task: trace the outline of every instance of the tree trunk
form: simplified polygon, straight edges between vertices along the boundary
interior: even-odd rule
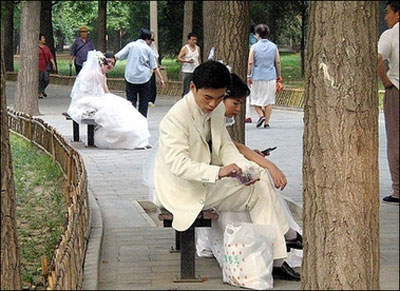
[[[216,9],[217,1],[203,1],[203,62],[207,61],[210,50],[213,47],[215,47],[216,33],[217,29],[216,29]]]
[[[306,55],[306,70],[303,151],[304,208],[303,215],[304,237],[304,253],[302,269],[302,289],[311,290],[378,290],[380,269],[379,254],[379,211],[378,130],[377,35],[377,14],[378,2],[348,1],[310,1],[308,37]]]
[[[182,45],[188,44],[187,43],[187,36],[191,31],[192,33],[193,25],[193,1],[184,1],[184,19],[183,26]]]
[[[1,145],[1,269],[1,290],[21,290],[21,285],[20,264],[18,243],[17,238],[16,207],[16,198],[13,174],[12,162],[10,149],[8,123],[7,119],[5,77],[5,71],[4,60],[2,56],[1,61]]]
[[[41,1],[40,20],[40,33],[44,34],[46,38],[46,44],[49,48],[51,52],[53,55],[54,60],[56,63],[56,52],[54,38],[53,26],[52,17],[52,2],[51,0],[49,1]],[[39,37],[38,40],[39,42]]]
[[[250,24],[249,5],[249,1],[221,1],[216,4],[216,16],[217,22],[215,27],[219,27],[216,32],[215,52],[216,60],[221,60],[232,68],[232,72],[237,74],[242,80],[246,80],[247,63],[249,50],[248,43],[248,36]],[[243,143],[245,142],[245,113],[246,107],[244,103],[239,114],[236,118],[235,126],[230,126],[228,130],[233,140]]]
[[[14,1],[4,1],[2,5],[4,5],[5,10],[4,19],[4,36],[2,39],[4,40],[3,44],[4,54],[5,70],[8,72],[13,72],[14,70],[14,30]]]
[[[150,30],[154,33],[155,37],[155,41],[153,43],[156,48],[158,48],[158,16],[157,1],[150,1]]]
[[[39,57],[38,46],[39,29],[40,19],[36,16],[40,14],[41,1],[22,1],[21,10],[21,25],[20,54],[20,64],[17,82],[14,107],[16,111],[20,111],[32,115],[38,115],[40,114],[38,106],[38,61]]]
[[[103,52],[106,52],[106,23],[107,1],[105,0],[99,0],[98,3],[98,30],[97,47],[96,45],[97,50],[99,50]]]

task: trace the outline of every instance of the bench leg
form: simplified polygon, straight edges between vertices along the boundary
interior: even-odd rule
[[[175,249],[176,251],[180,251],[181,249],[181,233],[177,231],[175,231]]]
[[[174,280],[174,282],[203,282],[203,278],[196,278],[195,275],[195,227],[192,225],[190,228],[183,232],[180,232],[180,246],[181,250],[180,267],[180,279]]]
[[[94,146],[94,125],[87,125],[87,130],[88,146]]]
[[[79,124],[77,122],[73,121],[73,141],[75,142],[79,142]]]

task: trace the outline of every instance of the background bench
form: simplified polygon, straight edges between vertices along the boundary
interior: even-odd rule
[[[94,119],[86,118],[88,119],[82,119],[80,123],[87,124],[87,145],[90,146],[94,146],[94,129],[97,124]],[[72,119],[69,115],[69,114],[65,112],[61,114],[66,117],[67,120],[72,120],[73,124],[73,141],[75,142],[79,142],[80,140],[79,124]]]

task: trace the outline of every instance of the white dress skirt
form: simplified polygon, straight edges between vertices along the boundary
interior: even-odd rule
[[[251,105],[255,106],[259,106],[263,107],[267,106],[271,104],[275,104],[276,81],[277,80],[253,80],[253,83],[251,87],[251,93],[250,97],[251,101]]]

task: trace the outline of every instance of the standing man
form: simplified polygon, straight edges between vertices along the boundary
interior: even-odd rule
[[[87,57],[88,51],[95,50],[95,46],[91,40],[88,36],[88,29],[86,26],[82,26],[81,28],[80,26],[80,37],[76,38],[72,46],[70,52],[70,56],[69,65],[71,68],[72,64],[72,60],[74,59],[76,60],[74,62],[77,76],[82,68],[83,63],[87,60]]]
[[[385,88],[384,103],[384,108],[385,124],[387,139],[387,153],[392,182],[392,194],[383,198],[383,201],[392,203],[399,204],[399,1],[388,1],[386,6],[385,21],[389,29],[381,34],[378,44],[378,74]],[[389,70],[386,72],[384,60],[388,61]]]
[[[39,99],[42,99],[43,97],[47,97],[45,90],[49,83],[49,74],[51,70],[51,68],[55,71],[56,71],[56,64],[55,64],[53,56],[50,50],[46,45],[46,39],[44,35],[45,34],[40,33],[39,38]],[[52,67],[49,67],[50,63]]]
[[[150,30],[142,28],[139,33],[139,39],[129,43],[115,55],[116,59],[127,59],[125,71],[126,89],[127,99],[132,102],[133,105],[136,109],[138,97],[139,94],[139,107],[138,111],[147,118],[148,106],[151,91],[150,78],[151,80],[152,70],[158,69],[156,58],[154,53],[150,46],[153,41],[152,34]],[[159,82],[163,83],[162,78]]]
[[[188,93],[190,89],[190,83],[192,79],[193,73],[196,67],[201,63],[200,55],[200,47],[196,45],[198,40],[197,35],[192,32],[188,34],[188,40],[186,45],[182,47],[177,58],[179,62],[183,63],[182,67],[183,79],[183,90],[182,97]]]
[[[156,59],[157,65],[157,69],[153,70],[152,75],[150,81],[150,85],[151,89],[150,94],[148,105],[151,107],[155,107],[155,102],[157,93],[156,78],[155,74],[157,74],[159,78],[161,86],[162,87],[164,87],[165,82],[164,81],[162,75],[160,71],[159,56],[157,48],[154,43],[155,39],[155,35],[153,31],[151,31],[152,35],[151,36],[151,40],[146,42],[151,48],[153,51]]]

